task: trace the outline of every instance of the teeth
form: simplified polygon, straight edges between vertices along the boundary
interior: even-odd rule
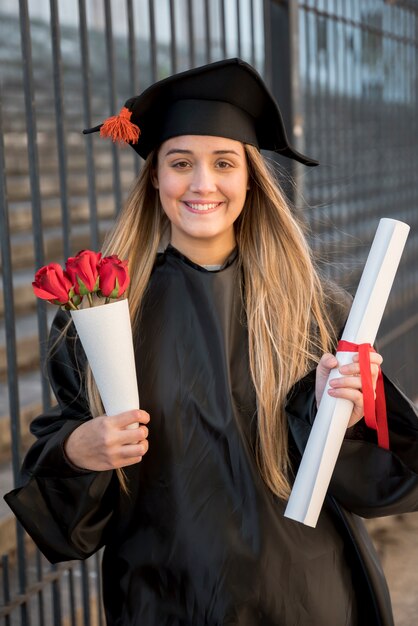
[[[199,204],[187,203],[188,206],[194,210],[202,211],[206,211],[213,208],[217,207],[219,203],[201,204]]]

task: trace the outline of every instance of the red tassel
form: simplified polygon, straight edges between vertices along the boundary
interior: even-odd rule
[[[100,131],[100,135],[103,137],[110,137],[115,142],[126,143],[124,142],[137,143],[140,135],[140,130],[138,126],[130,121],[132,113],[128,108],[123,107],[118,115],[110,117],[102,124]]]

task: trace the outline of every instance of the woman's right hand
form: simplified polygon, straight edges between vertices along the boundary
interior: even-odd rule
[[[148,449],[148,429],[145,425],[151,420],[148,412],[141,410],[132,410],[112,416],[103,415],[84,422],[72,432],[66,441],[64,447],[65,453],[69,461],[74,465],[83,469],[98,471],[120,468],[140,462]],[[138,424],[138,428],[128,428],[133,424]]]

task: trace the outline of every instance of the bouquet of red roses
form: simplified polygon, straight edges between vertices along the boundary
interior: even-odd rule
[[[75,257],[70,257],[66,262],[64,270],[58,263],[52,263],[39,269],[32,284],[36,296],[69,310],[90,365],[107,415],[113,415],[125,411],[139,408],[139,400],[128,299],[119,299],[125,292],[130,282],[127,266],[129,261],[121,261],[116,254],[104,258],[100,253],[82,249]],[[85,297],[88,301],[89,307],[78,308]],[[107,306],[94,306],[98,304],[104,304]]]
[[[74,257],[67,258],[64,270],[58,263],[51,263],[43,267],[36,272],[35,279],[32,284],[35,295],[40,298],[67,309],[77,310],[85,295],[91,307],[94,303],[94,296],[105,298],[105,303],[109,303],[111,299],[116,299],[123,295],[130,283],[130,279],[127,267],[128,261],[119,259],[117,255],[102,257],[101,252],[97,253],[90,250],[82,250]]]

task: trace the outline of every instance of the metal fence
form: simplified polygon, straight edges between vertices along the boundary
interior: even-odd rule
[[[32,417],[52,403],[49,386],[38,363],[44,362],[49,322],[54,312],[33,298],[31,287],[34,271],[48,261],[60,261],[84,247],[97,249],[119,209],[141,165],[134,153],[79,133],[117,111],[128,97],[168,74],[222,58],[240,56],[254,65],[265,77],[279,101],[291,139],[298,149],[321,161],[321,167],[310,170],[278,161],[283,168],[290,168],[297,184],[294,202],[312,226],[312,244],[327,274],[350,289],[355,287],[379,218],[387,215],[410,223],[411,233],[382,326],[379,343],[386,358],[388,372],[395,377],[412,397],[418,397],[414,365],[418,350],[418,189],[415,183],[418,146],[417,117],[418,3],[414,1],[352,0],[311,0],[307,2],[268,0],[69,0],[65,3],[20,0],[19,4],[4,0],[0,9],[0,229],[2,292],[0,307],[0,470],[5,492],[16,481],[23,452],[30,443],[27,426]],[[0,619],[5,624],[101,624],[99,555],[85,563],[51,567],[19,528],[11,530],[12,519],[0,516],[0,551],[6,552],[1,564]],[[7,480],[7,464],[12,462],[13,475]]]

